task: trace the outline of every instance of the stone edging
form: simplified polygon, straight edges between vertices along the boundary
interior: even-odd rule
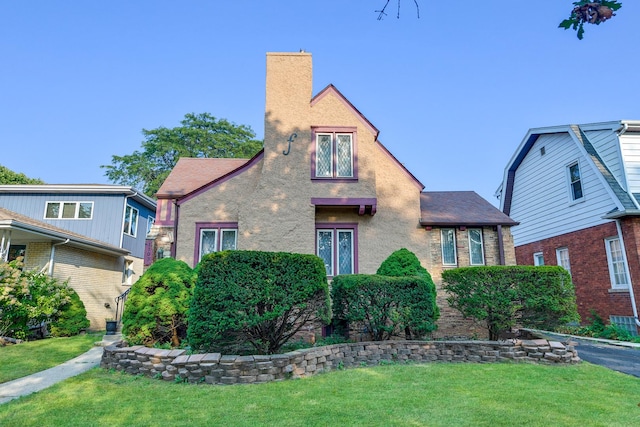
[[[187,355],[185,350],[163,350],[140,346],[122,347],[123,343],[105,347],[100,367],[155,378],[161,378],[168,381],[181,381],[193,383],[204,382],[210,384],[238,384],[259,383],[294,378],[300,378],[338,369],[398,363],[453,362],[476,362],[485,363],[511,361],[552,364],[557,363],[569,364],[580,362],[574,343],[563,343],[541,339],[527,340],[491,341],[395,341],[344,343],[299,350],[283,354],[242,356],[213,353]]]

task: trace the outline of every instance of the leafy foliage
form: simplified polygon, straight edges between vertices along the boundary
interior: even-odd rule
[[[0,165],[0,184],[7,184],[11,185],[20,184],[44,184],[43,180],[30,178],[24,174],[15,172],[4,166]]]
[[[83,303],[77,293],[72,290],[69,302],[60,309],[58,317],[52,321],[49,327],[50,334],[54,337],[67,337],[74,336],[85,330],[91,325],[87,317],[87,312]]]
[[[152,196],[156,193],[180,157],[221,158],[251,158],[263,147],[261,141],[255,140],[255,132],[248,126],[242,125],[238,126],[224,119],[217,119],[208,113],[188,113],[181,122],[181,126],[171,128],[161,127],[149,130],[143,129],[144,140],[142,144],[142,151],[134,151],[131,155],[112,156],[112,165],[101,165],[105,170],[105,175],[113,182],[125,185],[130,185],[143,190],[145,194]]]
[[[390,339],[408,328],[412,333],[412,337],[419,338],[427,335],[436,329],[436,321],[440,315],[436,303],[436,294],[433,282],[425,277],[415,276],[393,277],[389,276],[356,274],[354,275],[341,275],[334,277],[332,284],[332,296],[334,317],[337,322],[361,323],[372,339],[376,341]]]
[[[196,277],[196,273],[184,262],[169,258],[164,258],[154,262],[132,287],[126,301],[122,318],[122,331],[130,344],[141,344],[149,346],[168,343],[177,348],[186,337],[188,312]]]
[[[206,255],[197,267],[198,278],[189,316],[188,340],[194,350],[205,351],[234,352],[241,351],[245,345],[250,345],[258,352],[264,354],[274,354],[301,329],[320,321],[328,323],[330,318],[329,292],[324,265],[321,259],[314,255],[295,254],[279,252],[241,251],[224,251]]]
[[[615,12],[623,6],[616,0],[609,1],[603,0],[590,1],[584,0],[573,2],[574,7],[569,18],[562,21],[559,25],[560,28],[576,30],[578,39],[583,39],[584,35],[584,24],[586,23],[598,25],[615,16]]]
[[[497,340],[502,332],[509,330],[519,322],[523,327],[529,327],[551,329],[558,325],[578,320],[574,289],[569,273],[560,266],[492,266],[490,267],[465,267],[444,271],[442,275],[445,290],[451,295],[446,299],[450,306],[458,310],[464,315],[486,323],[490,339]]]
[[[0,334],[22,339],[28,336],[30,328],[46,324],[58,318],[63,307],[70,303],[73,291],[66,282],[62,283],[44,273],[24,270],[21,257],[9,263],[0,263]]]

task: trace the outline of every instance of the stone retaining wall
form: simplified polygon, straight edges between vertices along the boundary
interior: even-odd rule
[[[346,343],[299,350],[282,354],[268,355],[239,356],[216,353],[186,355],[184,350],[163,350],[140,346],[122,347],[116,345],[105,347],[100,367],[122,371],[131,374],[163,379],[168,381],[203,382],[210,384],[236,384],[259,383],[294,378],[299,378],[338,369],[398,363],[453,362],[476,362],[485,363],[509,361],[552,364],[557,363],[576,363],[580,361],[573,343],[564,344],[559,342],[537,339],[533,340],[499,341],[397,341]]]

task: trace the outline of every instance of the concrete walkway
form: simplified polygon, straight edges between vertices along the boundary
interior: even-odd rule
[[[25,396],[49,387],[54,384],[87,371],[99,365],[101,360],[104,346],[121,339],[121,334],[105,336],[102,341],[85,353],[60,365],[48,369],[28,376],[4,383],[0,384],[0,405],[22,396]]]

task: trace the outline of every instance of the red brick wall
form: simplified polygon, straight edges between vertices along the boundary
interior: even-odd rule
[[[545,265],[557,265],[556,248],[568,247],[572,278],[576,291],[578,310],[583,323],[588,323],[592,308],[607,322],[610,315],[625,316],[633,316],[629,292],[625,291],[612,290],[604,239],[618,235],[615,222],[601,225],[516,247],[516,259],[518,265],[533,265],[533,254],[537,252],[543,252]],[[628,253],[635,254],[628,258],[631,274],[631,280],[640,276],[640,266],[637,249],[640,245],[640,220],[630,224],[623,223],[624,242]],[[638,291],[637,286],[633,289]]]

